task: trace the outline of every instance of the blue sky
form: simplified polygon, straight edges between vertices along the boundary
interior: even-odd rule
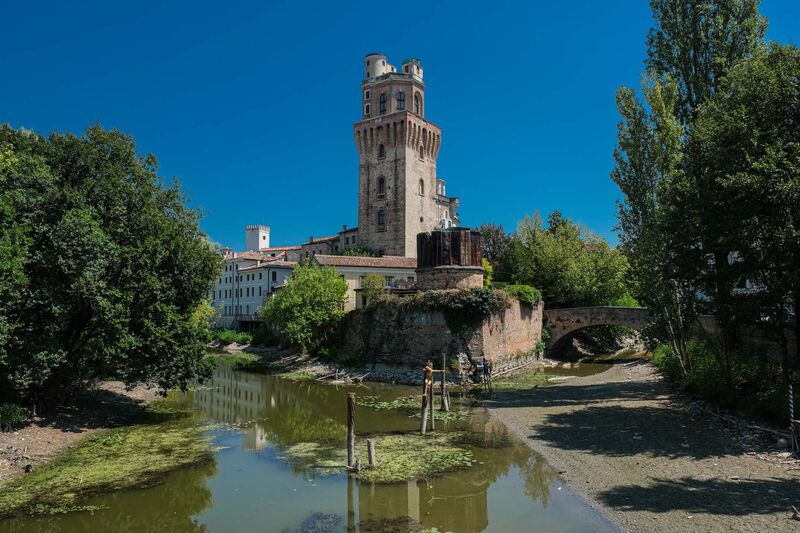
[[[273,245],[293,244],[357,224],[357,158],[351,126],[359,118],[363,55],[374,51],[385,53],[395,66],[408,56],[420,57],[426,73],[426,118],[444,129],[437,172],[448,181],[448,193],[462,198],[461,220],[465,226],[497,221],[510,230],[527,213],[559,210],[614,241],[616,189],[609,178],[617,119],[613,94],[618,85],[639,85],[651,13],[645,0],[583,1],[564,2],[367,2],[104,2],[1,2],[0,121],[41,132],[64,131],[80,132],[94,122],[133,134],[140,151],[156,153],[164,177],[178,176],[194,205],[205,210],[203,227],[214,241],[241,249],[245,224],[270,224]],[[800,3],[795,0],[763,0],[762,11],[769,19],[768,39],[797,44],[800,37]]]

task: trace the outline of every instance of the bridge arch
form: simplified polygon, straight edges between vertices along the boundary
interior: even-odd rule
[[[645,308],[617,307],[609,306],[548,309],[544,309],[544,318],[551,334],[546,347],[551,348],[567,335],[582,329],[594,326],[607,325],[622,326],[640,330],[647,325],[651,317],[649,309]]]

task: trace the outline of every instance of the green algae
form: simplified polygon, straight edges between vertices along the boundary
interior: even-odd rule
[[[127,488],[151,486],[159,482],[165,473],[200,463],[213,461],[213,449],[209,439],[204,433],[206,428],[198,422],[197,418],[189,414],[188,406],[167,399],[157,402],[145,411],[138,424],[99,432],[80,441],[76,447],[61,453],[26,476],[17,478],[6,484],[0,492],[0,516],[51,514],[94,509],[80,503],[88,496]]]
[[[373,468],[369,468],[366,444],[366,438],[359,437],[356,447],[356,455],[363,469],[353,475],[362,481],[378,483],[394,483],[420,478],[431,478],[452,471],[470,467],[475,463],[472,451],[460,445],[464,440],[465,435],[461,432],[431,434],[424,436],[416,434],[399,434],[377,435],[371,437],[375,442],[377,465]],[[316,442],[293,443],[283,448],[279,453],[295,471],[311,472],[315,475],[329,475],[346,471],[346,451],[343,445],[337,447]]]

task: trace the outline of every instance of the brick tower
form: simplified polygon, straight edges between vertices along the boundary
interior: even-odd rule
[[[359,187],[358,234],[359,244],[383,254],[416,257],[417,233],[458,226],[458,199],[445,196],[445,181],[437,178],[436,163],[441,142],[441,129],[424,118],[425,109],[423,71],[419,60],[411,58],[404,61],[400,73],[388,61],[384,55],[373,53],[365,57],[365,77],[361,84],[362,120],[354,124],[354,134],[359,156]]]

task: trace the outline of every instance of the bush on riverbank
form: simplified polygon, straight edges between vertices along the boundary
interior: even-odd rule
[[[694,396],[725,408],[740,411],[784,425],[788,419],[787,388],[783,379],[780,364],[747,354],[733,353],[730,357],[730,383],[724,378],[723,359],[715,354],[713,346],[702,340],[690,340],[687,345],[690,367],[686,375],[682,372],[677,358],[667,344],[658,345],[653,351],[652,361],[667,377],[679,385],[681,389]]]
[[[306,353],[315,351],[325,346],[330,337],[345,314],[343,307],[346,299],[347,283],[334,269],[310,264],[296,266],[292,276],[287,282],[286,286],[269,299],[262,313],[267,323],[275,327],[282,337],[294,347]]]
[[[253,335],[247,332],[242,332],[231,329],[215,329],[212,333],[212,339],[223,345],[228,345],[233,343],[240,344],[250,344],[253,340]]]
[[[100,432],[82,440],[78,446],[61,454],[48,463],[36,469],[30,474],[11,481],[0,490],[0,518],[13,515],[32,514],[49,514],[87,509],[82,504],[83,498],[116,490],[154,484],[166,472],[212,460],[210,440],[204,435],[205,429],[190,414],[190,406],[175,405],[168,399],[149,407],[141,424]]]

